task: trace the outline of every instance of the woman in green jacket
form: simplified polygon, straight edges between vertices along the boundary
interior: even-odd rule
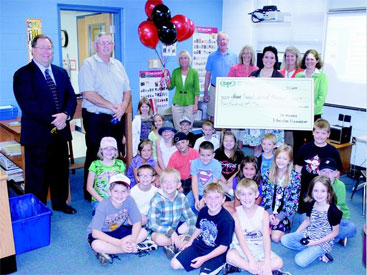
[[[189,118],[193,123],[194,119],[194,115],[198,109],[198,101],[200,93],[199,82],[199,77],[198,72],[194,69],[190,67],[191,57],[188,51],[184,50],[179,53],[178,59],[180,67],[173,70],[171,77],[169,77],[165,69],[164,74],[165,80],[169,90],[176,88],[173,100],[172,113],[174,125],[176,129],[180,131],[180,125],[179,123],[182,118],[185,117]]]
[[[325,102],[328,90],[328,79],[326,74],[319,70],[322,68],[323,64],[318,52],[313,49],[309,49],[304,55],[301,64],[301,68],[306,69],[302,72],[299,72],[296,76],[296,78],[314,78],[314,121],[320,118],[323,112],[323,106]],[[294,131],[294,155],[298,150],[305,142],[309,142],[313,140],[312,131]]]

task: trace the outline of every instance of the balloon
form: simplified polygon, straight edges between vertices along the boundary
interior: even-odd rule
[[[188,19],[190,28],[189,29],[189,30],[185,36],[180,39],[183,39],[178,41],[183,41],[190,38],[193,34],[195,31],[195,26],[192,20],[190,19]]]
[[[148,0],[145,5],[145,12],[149,19],[152,19],[152,12],[155,7],[156,6],[164,3],[160,0]]]
[[[178,41],[182,41],[185,39],[183,39],[187,34],[190,30],[190,25],[189,20],[186,16],[182,15],[175,15],[171,20],[171,24],[172,22],[175,26],[177,30],[177,39]]]
[[[158,28],[166,23],[170,23],[169,22],[171,19],[171,13],[168,7],[162,4],[155,6],[152,12],[152,19],[155,24]]]
[[[156,27],[153,22],[149,21],[145,21],[140,24],[138,28],[138,32],[139,38],[143,45],[144,45],[150,48],[155,49],[157,45],[159,40],[158,35],[158,31]]]
[[[174,44],[177,40],[177,31],[175,25],[169,22],[162,25],[160,26],[158,30],[158,36],[160,41],[165,44],[168,45]]]

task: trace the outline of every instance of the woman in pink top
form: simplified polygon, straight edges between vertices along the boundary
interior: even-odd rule
[[[239,57],[239,64],[237,64],[231,67],[229,73],[228,72],[228,77],[248,77],[253,71],[258,70],[258,68],[255,64],[256,60],[255,55],[255,53],[253,49],[250,45],[245,45],[240,52]]]
[[[301,55],[299,51],[296,47],[292,46],[286,48],[283,59],[280,72],[285,78],[295,78],[295,75],[299,72],[305,70],[301,68],[301,59],[302,59]]]

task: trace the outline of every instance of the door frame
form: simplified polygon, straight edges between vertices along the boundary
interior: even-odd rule
[[[123,9],[119,8],[100,6],[77,5],[67,4],[57,4],[58,28],[58,35],[61,31],[61,20],[60,11],[80,11],[91,12],[110,13],[114,14],[113,19],[113,23],[115,27],[114,34],[114,40],[115,46],[114,53],[114,57],[124,63],[123,60],[122,47],[123,43],[122,38],[122,19]],[[62,52],[61,39],[59,39],[59,64],[62,68],[63,63],[62,56]]]

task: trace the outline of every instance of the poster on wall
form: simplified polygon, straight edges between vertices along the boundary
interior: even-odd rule
[[[161,113],[169,107],[169,93],[167,89],[162,85],[161,81],[162,71],[160,70],[151,70],[147,71],[139,71],[139,76],[140,98],[145,97],[149,99],[152,105],[155,114],[157,110]]]
[[[28,58],[29,63],[32,60],[31,43],[34,37],[42,33],[41,26],[41,19],[35,19],[27,18],[26,21],[26,28],[27,40]]]
[[[171,45],[167,45],[163,44],[163,47],[162,56],[166,57],[171,56],[176,56],[177,43],[175,43]]]
[[[195,32],[193,35],[193,61],[192,66],[197,70],[199,74],[200,86],[200,91],[204,91],[204,87],[205,77],[206,72],[205,68],[208,56],[213,52],[217,50],[217,28],[207,27],[195,27]]]

